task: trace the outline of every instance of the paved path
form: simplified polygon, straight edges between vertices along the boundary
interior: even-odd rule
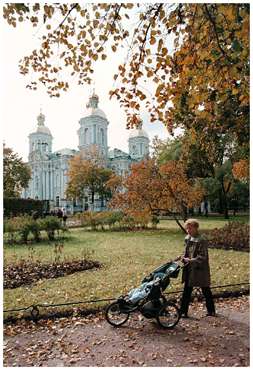
[[[85,318],[60,319],[53,321],[40,321],[37,325],[24,323],[20,326],[5,326],[4,347],[4,366],[41,366],[45,367],[54,366],[110,366],[114,367],[125,366],[133,367],[142,366],[156,367],[189,366],[249,366],[249,306],[248,297],[243,298],[219,301],[217,305],[218,317],[204,317],[205,313],[202,304],[196,303],[191,306],[192,319],[182,319],[173,330],[165,330],[160,328],[155,321],[145,319],[138,314],[132,315],[131,319],[121,328],[114,328],[105,321],[102,315]]]

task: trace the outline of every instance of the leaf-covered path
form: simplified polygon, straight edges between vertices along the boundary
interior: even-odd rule
[[[170,331],[162,329],[154,321],[145,319],[136,314],[121,328],[113,328],[104,320],[102,315],[83,318],[77,317],[52,321],[40,321],[37,325],[30,323],[23,323],[18,326],[9,325],[5,326],[4,347],[4,366],[99,366],[159,366],[163,367],[178,366],[249,366],[249,301],[248,296],[236,299],[220,300],[217,304],[218,317],[205,317],[205,311],[201,303],[192,303],[191,310],[192,319],[182,319],[176,327]]]

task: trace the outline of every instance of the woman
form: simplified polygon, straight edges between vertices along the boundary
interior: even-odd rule
[[[185,252],[182,260],[185,265],[183,271],[182,278],[182,282],[184,282],[184,289],[181,304],[181,316],[187,318],[188,316],[188,310],[193,287],[200,287],[206,300],[207,316],[215,316],[215,308],[210,287],[210,271],[208,253],[208,243],[206,239],[199,234],[199,222],[195,219],[188,219],[184,225],[187,232],[187,235],[185,239]]]

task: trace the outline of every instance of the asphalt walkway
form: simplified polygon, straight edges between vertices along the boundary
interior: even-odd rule
[[[23,322],[19,325],[9,325],[4,327],[4,366],[27,366],[60,367],[75,366],[112,367],[127,366],[131,367],[146,366],[152,367],[195,366],[249,366],[249,301],[248,297],[233,299],[219,300],[216,305],[218,317],[205,317],[205,309],[201,303],[193,303],[191,309],[192,319],[181,319],[177,326],[172,330],[166,330],[159,327],[156,321],[143,318],[140,314],[134,314],[123,327],[115,328],[109,325],[101,314],[84,318],[79,317],[42,321],[37,324]]]

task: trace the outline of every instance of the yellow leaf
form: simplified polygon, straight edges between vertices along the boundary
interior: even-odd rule
[[[156,43],[156,40],[153,36],[150,40],[150,44],[153,45]]]

